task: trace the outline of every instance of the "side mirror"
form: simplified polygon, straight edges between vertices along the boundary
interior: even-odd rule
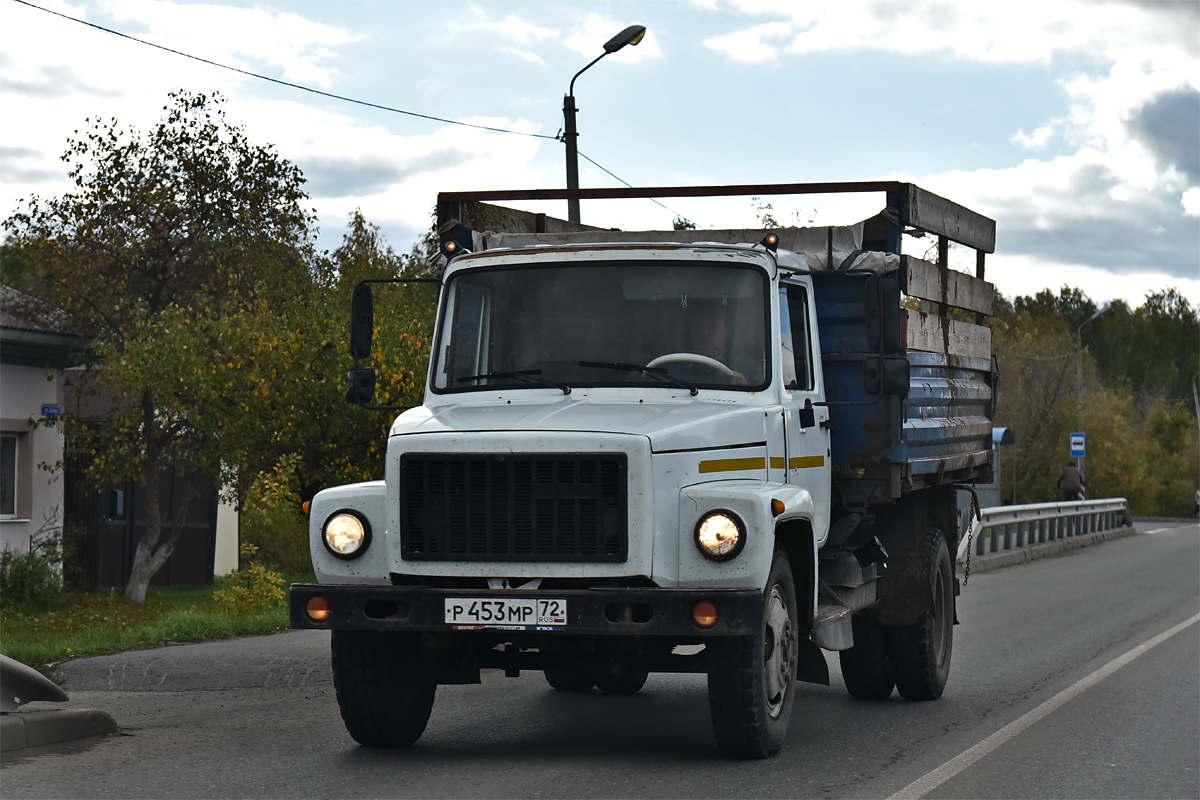
[[[361,283],[355,287],[352,297],[350,341],[351,356],[356,360],[367,358],[370,354],[373,342],[373,295],[369,285]]]
[[[355,368],[348,371],[346,375],[346,402],[353,404],[364,405],[370,404],[373,400],[376,383],[376,373],[374,368]]]
[[[907,358],[900,356],[882,358],[874,357],[865,359],[863,363],[865,391],[870,394],[880,394],[908,396],[910,383],[910,366]]]
[[[798,416],[799,424],[802,429],[807,429],[816,425],[815,410],[810,399],[806,399],[805,405],[798,411]]]

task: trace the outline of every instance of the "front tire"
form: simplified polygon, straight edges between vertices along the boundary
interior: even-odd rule
[[[551,687],[559,691],[576,692],[588,692],[597,684],[590,672],[569,668],[549,668],[543,671],[547,682]]]
[[[366,631],[335,631],[331,638],[333,674],[337,700],[346,729],[358,744],[373,747],[398,747],[411,745],[423,734],[431,713],[436,687],[423,662],[419,644],[412,638],[401,634]]]
[[[763,624],[758,634],[718,640],[714,645],[714,663],[708,675],[710,709],[718,747],[726,756],[761,759],[777,754],[785,740],[794,704],[794,692],[797,679],[798,631],[794,583],[788,558],[781,548],[776,548],[764,596]]]
[[[927,532],[932,603],[931,610],[924,612],[915,624],[890,629],[889,649],[898,691],[906,700],[932,700],[941,697],[948,680],[953,642],[953,628],[955,613],[953,566],[942,530],[930,527]]]

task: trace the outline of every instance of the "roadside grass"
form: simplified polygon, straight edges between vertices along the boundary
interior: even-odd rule
[[[214,599],[214,593],[223,587],[219,584],[197,589],[149,589],[145,605],[127,603],[117,591],[109,595],[65,593],[55,609],[41,612],[7,609],[0,613],[0,653],[35,668],[73,658],[101,655],[174,643],[206,641],[244,635],[273,633],[289,627],[286,599],[248,614],[231,613]],[[294,575],[287,578],[286,583],[312,581],[314,576]]]

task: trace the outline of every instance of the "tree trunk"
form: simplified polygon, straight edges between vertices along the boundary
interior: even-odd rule
[[[191,497],[191,481],[178,479],[182,476],[176,473],[172,494],[171,525],[164,539],[159,482],[164,471],[162,461],[164,446],[160,438],[161,432],[157,426],[155,406],[151,392],[147,391],[142,394],[143,421],[146,441],[146,458],[143,469],[145,529],[137,544],[133,564],[124,595],[126,601],[143,605],[150,581],[172,555],[181,536],[187,510]]]

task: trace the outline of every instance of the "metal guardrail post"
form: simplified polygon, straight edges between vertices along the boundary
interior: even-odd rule
[[[982,520],[971,520],[968,534],[961,538],[956,558],[963,559],[972,541],[975,556],[1013,550],[1131,525],[1132,519],[1126,498],[1112,498],[1098,500],[1004,506],[981,509]]]

